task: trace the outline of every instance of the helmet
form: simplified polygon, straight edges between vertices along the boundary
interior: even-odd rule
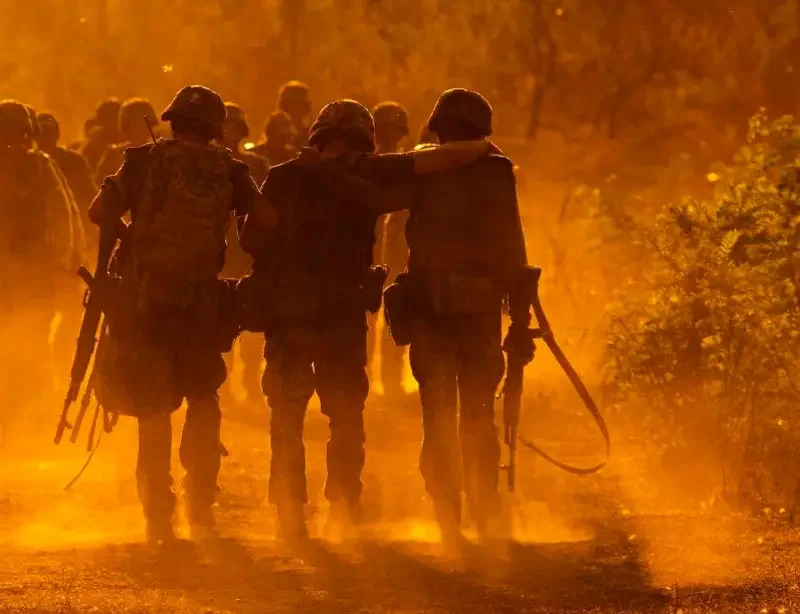
[[[0,133],[4,136],[22,140],[33,135],[34,131],[30,116],[27,108],[23,103],[10,99],[0,101]]]
[[[266,122],[264,132],[267,139],[275,135],[278,135],[286,131],[296,132],[296,130],[292,121],[289,115],[283,111],[275,111],[270,116]]]
[[[391,131],[401,137],[410,135],[408,112],[402,105],[396,102],[388,101],[379,104],[373,109],[372,114],[374,118],[375,128],[376,133],[382,133],[387,131]]]
[[[492,107],[483,96],[472,90],[457,88],[445,91],[439,98],[428,121],[428,127],[432,132],[437,133],[441,126],[440,121],[446,118],[455,119],[470,125],[480,132],[482,136],[488,136],[492,134]]]
[[[246,115],[243,109],[238,105],[228,101],[225,105],[227,115],[226,118],[226,122],[235,122],[240,128],[244,137],[249,136],[249,128]]]
[[[310,91],[308,85],[300,81],[293,80],[287,82],[282,85],[279,91],[278,108],[284,111],[288,111],[293,108],[301,107],[305,109],[305,114],[311,111]]]
[[[119,115],[121,107],[120,101],[116,98],[109,98],[99,103],[95,110],[95,117],[99,125],[117,127],[119,122]]]
[[[154,126],[158,124],[157,116],[151,103],[145,99],[141,98],[132,98],[127,100],[122,104],[119,115],[119,127],[121,132],[125,134],[140,121],[141,123],[146,116],[149,125]]]
[[[334,133],[338,136],[350,137],[357,140],[359,148],[369,152],[375,151],[375,128],[373,119],[367,108],[357,101],[348,99],[342,99],[330,103],[322,109],[311,127],[309,134],[309,145],[316,145],[326,134]]]
[[[60,137],[60,125],[55,116],[50,113],[39,113],[37,118],[40,128],[40,132],[42,136],[48,136],[48,135],[56,141],[58,141]]]
[[[227,114],[225,105],[221,97],[211,89],[198,85],[191,85],[181,89],[161,115],[161,121],[172,121],[177,118],[196,121],[201,123],[205,123],[213,127],[217,136],[221,136],[222,126]]]

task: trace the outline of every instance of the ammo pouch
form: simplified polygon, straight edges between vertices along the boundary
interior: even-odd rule
[[[425,284],[426,302],[434,315],[475,315],[492,313],[501,307],[502,297],[493,278],[487,276],[449,272],[436,272],[425,275]]]
[[[411,342],[412,319],[415,301],[412,281],[408,273],[402,273],[397,276],[396,281],[383,292],[384,306],[384,313],[394,344],[399,347],[408,346]]]

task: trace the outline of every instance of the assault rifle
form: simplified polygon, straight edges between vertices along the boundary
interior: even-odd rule
[[[69,384],[54,438],[54,443],[59,445],[67,428],[72,431],[70,439],[73,444],[77,439],[80,428],[91,400],[92,393],[91,380],[84,393],[74,424],[69,421],[69,409],[77,400],[97,344],[97,334],[108,298],[108,267],[111,256],[118,239],[122,241],[127,230],[125,223],[119,219],[111,224],[101,227],[96,267],[94,276],[82,265],[76,273],[87,285],[83,301],[84,313],[77,341],[77,345],[70,373]]]
[[[519,436],[518,431],[522,406],[525,358],[510,352],[507,357],[507,370],[503,391],[504,441],[508,448],[508,463],[500,467],[507,472],[507,483],[509,492],[514,492],[516,481],[516,461],[517,441],[555,466],[570,473],[578,475],[589,475],[602,469],[607,463],[610,450],[610,436],[604,419],[588,390],[557,343],[539,298],[539,282],[542,270],[538,267],[526,266],[522,271],[517,291],[524,303],[524,311],[532,308],[538,327],[527,331],[533,339],[542,339],[551,351],[596,422],[606,444],[606,460],[589,468],[573,467],[555,459],[531,441]]]

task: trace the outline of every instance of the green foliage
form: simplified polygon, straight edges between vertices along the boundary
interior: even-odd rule
[[[716,198],[706,202],[690,200],[666,208],[652,224],[638,227],[633,235],[649,249],[650,259],[644,266],[650,289],[640,295],[627,292],[611,307],[612,323],[608,344],[608,375],[620,403],[640,407],[653,435],[670,444],[694,448],[710,446],[717,452],[736,488],[754,497],[798,498],[797,468],[800,464],[800,236],[800,126],[787,117],[771,123],[761,114],[751,120],[748,138],[733,166],[718,166],[708,178],[716,183]]]

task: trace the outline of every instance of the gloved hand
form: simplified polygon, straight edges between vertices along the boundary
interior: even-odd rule
[[[529,364],[533,359],[535,354],[534,331],[526,327],[519,325],[512,324],[503,342],[502,350],[510,356],[513,356],[518,359],[523,360],[524,364]]]

